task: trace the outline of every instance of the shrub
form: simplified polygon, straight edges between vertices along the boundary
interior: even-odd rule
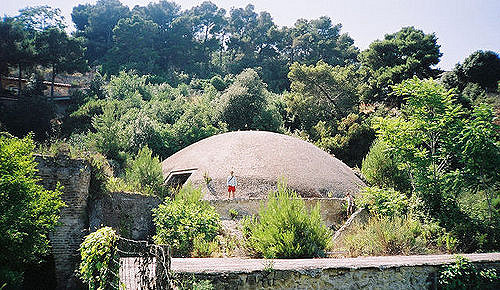
[[[82,280],[89,284],[89,289],[117,289],[119,285],[119,278],[118,274],[119,268],[119,259],[116,248],[116,243],[119,237],[111,227],[104,227],[88,235],[80,247],[81,261],[79,269],[79,273]]]
[[[401,216],[407,213],[409,205],[408,204],[408,199],[405,194],[399,192],[392,189],[383,189],[376,187],[367,187],[362,190],[360,195],[359,206],[364,207],[369,210],[373,214],[377,215],[390,216]]]
[[[163,178],[161,165],[158,157],[152,157],[152,151],[146,146],[139,151],[136,157],[131,163],[130,167],[126,169],[126,179],[128,183],[133,184],[136,189],[147,194],[155,194],[162,197],[164,193]]]
[[[216,240],[208,241],[205,238],[204,234],[203,234],[196,236],[193,240],[193,247],[192,254],[191,252],[192,257],[199,257],[203,258],[212,256],[212,254],[218,250],[218,244]]]
[[[368,153],[362,162],[362,167],[361,171],[366,179],[370,184],[386,188],[394,188],[397,190],[404,191],[410,188],[409,182],[404,172],[398,169],[397,164],[391,157],[388,151],[388,146],[382,140],[376,140],[371,147]]]
[[[385,255],[404,255],[425,254],[445,252],[450,252],[455,248],[456,240],[442,228],[435,224],[424,224],[410,217],[394,217],[376,216],[369,219],[366,224],[356,224],[353,231],[344,237],[344,244],[351,256],[370,255],[370,256]]]
[[[167,200],[156,209],[153,210],[154,221],[157,229],[156,235],[153,238],[156,243],[170,245],[175,256],[189,256],[193,249],[193,243],[195,239],[203,240],[209,242],[213,240],[217,234],[220,228],[220,219],[214,208],[204,201],[200,200],[202,195],[201,189],[197,189],[188,184],[182,188],[173,200]]]
[[[243,223],[243,231],[247,241],[247,247],[256,254],[268,258],[294,258],[321,257],[325,255],[325,249],[330,245],[331,233],[321,219],[319,203],[309,213],[306,207],[304,201],[298,196],[296,192],[290,189],[283,182],[279,182],[277,191],[269,193],[267,205],[262,205],[260,209],[258,218],[254,217],[245,219]]]
[[[487,269],[479,270],[465,257],[457,255],[455,258],[455,263],[450,265],[443,266],[440,271],[438,283],[440,289],[497,289],[500,285],[500,278],[494,269]]]

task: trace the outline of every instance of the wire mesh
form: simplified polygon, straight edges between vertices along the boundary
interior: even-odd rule
[[[110,285],[110,289],[172,289],[172,282],[170,272],[171,261],[170,248],[165,245],[158,245],[150,243],[146,241],[141,241],[131,240],[123,237],[119,237],[116,247],[119,259],[120,271],[119,270],[120,281],[119,285]]]

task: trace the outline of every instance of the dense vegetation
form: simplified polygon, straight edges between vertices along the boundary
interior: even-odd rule
[[[265,130],[293,135],[313,143],[353,167],[360,167],[371,187],[365,190],[366,198],[363,202],[376,217],[372,224],[360,229],[358,239],[366,244],[377,239],[392,243],[392,237],[383,235],[385,230],[397,226],[407,233],[407,241],[395,236],[399,248],[431,246],[438,250],[483,251],[498,250],[500,243],[500,153],[499,102],[500,57],[493,51],[476,51],[448,73],[436,69],[441,54],[437,36],[414,27],[404,27],[373,42],[364,52],[355,47],[353,39],[328,17],[300,19],[291,27],[278,27],[268,12],[256,12],[252,5],[227,11],[208,1],[184,11],[175,2],[161,1],[130,9],[117,0],[101,0],[73,8],[72,19],[77,31],[67,33],[59,10],[46,6],[22,8],[18,15],[0,20],[0,75],[28,79],[27,85],[17,92],[2,90],[0,95],[11,100],[0,103],[0,130],[21,138],[30,132],[45,152],[58,152],[52,145],[69,147],[72,155],[84,151],[92,152],[89,158],[93,166],[91,190],[95,193],[111,190],[139,191],[167,198],[168,192],[163,188],[159,161],[201,139],[227,131],[244,130]],[[214,230],[178,241],[179,255],[202,254],[216,240]],[[55,104],[53,86],[46,87],[42,80],[68,82],[75,85],[69,104],[63,111]],[[16,208],[30,203],[34,188],[3,192],[2,206]],[[30,156],[34,146],[31,140],[2,137],[2,148],[10,152],[21,146],[25,156]],[[36,188],[53,197],[46,211],[52,215],[50,222],[31,229],[46,233],[57,219],[57,193]],[[191,217],[196,207],[173,200],[166,201],[162,208],[171,208]],[[25,226],[18,223],[8,223],[19,247],[27,250],[16,232]],[[12,155],[5,155],[8,163],[35,168]],[[11,189],[15,181],[2,171],[2,184]],[[169,236],[159,232],[158,239],[173,239],[179,233]],[[1,250],[6,253],[15,248],[2,243]],[[26,182],[35,184],[33,171]],[[35,247],[42,254],[46,247]],[[22,272],[21,265],[12,271]]]
[[[457,255],[455,258],[455,263],[450,265],[443,266],[439,274],[438,285],[439,289],[444,289],[448,290],[455,289],[497,289],[500,284],[500,277],[494,268],[489,268],[479,269],[465,257]]]
[[[50,249],[48,236],[57,224],[59,216],[59,210],[64,204],[60,198],[61,192],[60,186],[55,190],[47,190],[38,183],[39,179],[36,175],[37,172],[33,154],[34,144],[30,136],[20,139],[1,134],[0,139],[0,233],[0,248],[2,253],[0,257],[0,288],[5,283],[10,286],[15,285],[22,285],[24,272],[28,265],[38,263],[50,254]]]

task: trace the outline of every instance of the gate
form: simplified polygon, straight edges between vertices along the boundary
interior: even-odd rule
[[[170,250],[169,246],[152,244],[146,241],[137,241],[119,237],[117,245],[117,250],[119,257],[119,263],[120,267],[119,272],[120,283],[119,288],[128,290],[145,289],[155,289],[159,290],[168,289],[172,289],[172,283],[170,270],[171,262]]]

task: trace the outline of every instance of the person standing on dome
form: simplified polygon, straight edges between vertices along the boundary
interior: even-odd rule
[[[235,196],[235,192],[237,184],[237,181],[233,171],[231,171],[230,174],[231,175],[227,177],[228,195],[228,198],[231,198],[231,191],[232,193],[232,197],[234,200]]]

